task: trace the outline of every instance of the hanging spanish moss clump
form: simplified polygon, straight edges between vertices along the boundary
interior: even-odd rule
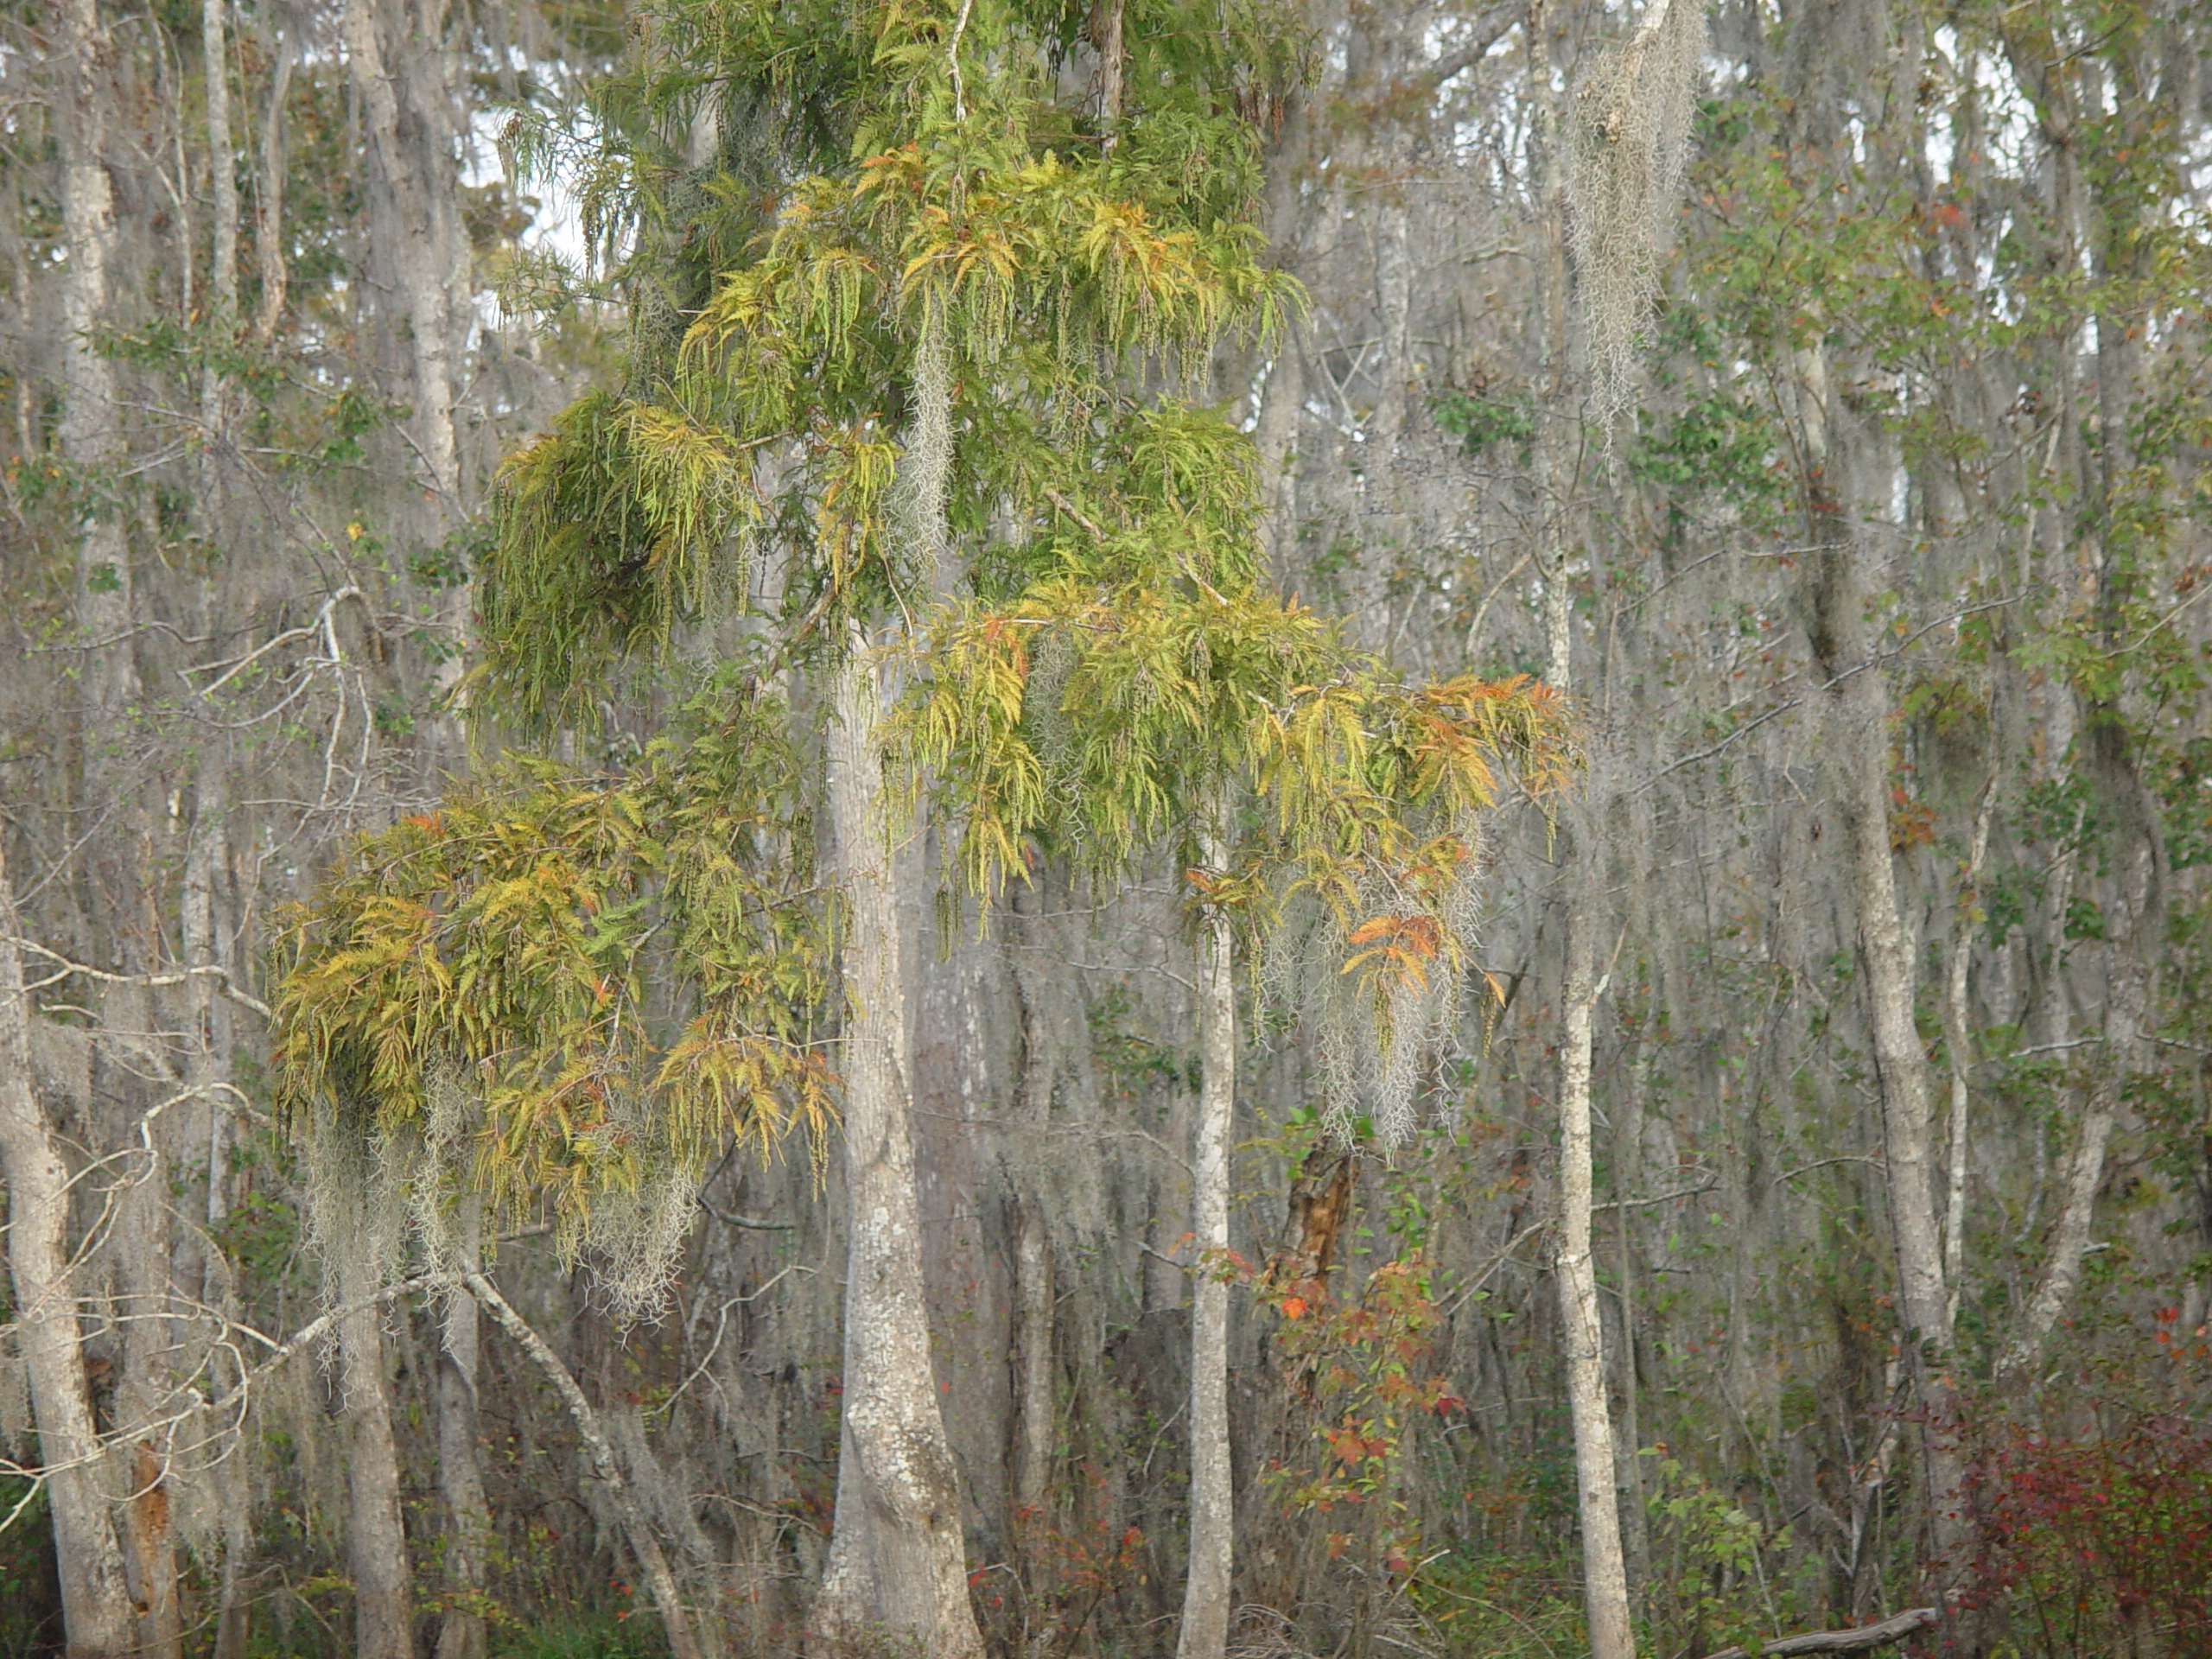
[[[401,1262],[419,1159],[416,1135],[388,1136],[366,1113],[346,1109],[327,1097],[318,1103],[305,1124],[307,1181],[304,1212],[308,1243],[321,1263],[321,1298],[327,1314],[393,1281]],[[339,1333],[334,1326],[326,1342],[327,1353],[335,1353]]]
[[[1021,704],[1021,723],[1030,746],[1043,765],[1047,785],[1065,805],[1077,804],[1082,782],[1073,723],[1065,706],[1067,686],[1079,663],[1079,653],[1068,629],[1057,626],[1040,628],[1029,649]]]
[[[952,461],[951,372],[943,297],[931,294],[924,298],[921,326],[912,359],[912,409],[893,492],[893,505],[902,579],[931,585],[938,580],[949,556],[947,501]]]
[[[1349,1144],[1364,1117],[1382,1147],[1402,1147],[1416,1134],[1422,1075],[1458,1030],[1465,963],[1471,952],[1478,914],[1479,823],[1469,814],[1452,827],[1461,852],[1454,870],[1440,882],[1432,869],[1418,888],[1371,868],[1361,880],[1356,912],[1348,918],[1306,897],[1281,903],[1259,961],[1261,991],[1264,1001],[1311,1024],[1321,1077],[1323,1125],[1332,1139]]]
[[[1648,334],[1662,258],[1671,238],[1688,159],[1706,35],[1704,0],[1654,0],[1635,36],[1606,49],[1577,88],[1567,143],[1569,233],[1592,379],[1594,414],[1608,428],[1629,403],[1637,346]]]
[[[697,1204],[705,1171],[677,1156],[647,1098],[634,1090],[609,1090],[607,1120],[588,1135],[588,1150],[607,1168],[585,1207],[565,1215],[556,1227],[555,1245],[564,1262],[589,1261],[593,1280],[618,1323],[652,1322],[664,1313],[677,1279],[686,1242],[699,1213]]]
[[[459,1064],[440,1055],[423,1063],[420,1117],[365,1131],[331,1113],[319,1115],[310,1132],[308,1229],[324,1267],[324,1300],[334,1308],[344,1299],[343,1286],[387,1285],[400,1277],[409,1237],[434,1295],[450,1304],[463,1272],[482,1265],[460,1220],[462,1209],[480,1201],[477,1173],[469,1167],[472,1144],[483,1128],[482,1104]],[[582,1151],[607,1171],[586,1205],[562,1209],[554,1229],[556,1253],[567,1267],[586,1262],[613,1315],[623,1324],[656,1319],[664,1311],[696,1213],[701,1176],[674,1153],[636,1090],[610,1087],[607,1119],[579,1138]]]

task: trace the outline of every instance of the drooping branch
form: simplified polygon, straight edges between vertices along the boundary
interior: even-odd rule
[[[637,1503],[613,1446],[600,1422],[598,1414],[572,1374],[535,1330],[513,1308],[480,1269],[464,1268],[460,1276],[464,1285],[492,1314],[559,1393],[575,1423],[594,1475],[606,1487],[620,1516],[632,1551],[645,1573],[676,1659],[705,1659],[665,1555]]]

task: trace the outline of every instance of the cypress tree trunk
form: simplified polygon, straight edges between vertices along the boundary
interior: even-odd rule
[[[98,0],[62,0],[54,57],[64,70],[54,88],[67,259],[63,275],[63,408],[56,435],[60,454],[82,479],[112,485],[123,455],[114,365],[93,349],[93,336],[108,321],[110,280],[118,234],[115,199],[107,168],[105,112],[115,92],[108,70],[110,42],[99,18]],[[132,611],[132,576],[122,518],[111,505],[85,515],[78,543],[73,607],[84,640],[102,642],[89,656],[78,690],[80,719],[80,808],[96,791],[102,746],[116,737],[123,711],[137,694],[132,647],[127,638]]]
[[[1592,1245],[1593,1167],[1592,1077],[1595,1007],[1604,988],[1594,966],[1594,937],[1601,924],[1600,837],[1607,804],[1598,794],[1607,770],[1601,765],[1591,768],[1577,822],[1567,916],[1567,973],[1560,1054],[1560,1229],[1554,1256],[1576,1462],[1586,1616],[1592,1659],[1635,1659],[1619,1517],[1619,1483]],[[1539,444],[1539,487],[1548,505],[1545,555],[1547,680],[1563,693],[1573,688],[1568,538],[1558,523],[1565,470],[1549,432]],[[1548,215],[1548,290],[1555,301],[1550,322],[1554,340],[1563,339],[1565,276],[1559,213]]]
[[[888,1637],[946,1659],[980,1659],[982,1647],[968,1596],[957,1477],[945,1435],[931,1361],[911,1128],[900,934],[893,856],[883,826],[878,669],[863,630],[854,625],[834,684],[835,718],[828,736],[829,803],[848,915],[842,966],[847,1000],[843,1160],[849,1216],[840,1451],[834,1529],[811,1622],[813,1644],[824,1653]]]
[[[117,1299],[121,1324],[121,1376],[115,1395],[118,1433],[129,1444],[123,1529],[139,1618],[137,1649],[156,1659],[181,1659],[183,1641],[166,1432],[153,1427],[173,1412],[176,1403],[169,1276],[173,1242],[169,1204],[169,1160],[164,1156],[165,1125],[156,1123],[147,1132],[149,1146],[124,1128],[125,1182],[118,1196],[112,1243],[120,1294]]]
[[[1816,346],[1801,354],[1800,404],[1808,520],[1815,546],[1808,564],[1807,626],[1815,665],[1827,684],[1827,734],[1846,827],[1847,857],[1880,1089],[1885,1168],[1897,1275],[1897,1305],[1919,1404],[1927,1415],[1923,1440],[1932,1551],[1939,1562],[1954,1558],[1966,1535],[1957,1498],[1965,1476],[1953,1417],[1955,1390],[1946,1370],[1951,1341],[1950,1304],[1944,1277],[1928,1061],[1916,1024],[1914,968],[1897,889],[1891,830],[1886,678],[1864,623],[1866,594],[1858,539],[1840,483],[1832,474],[1831,410],[1825,348]]]
[[[7,1249],[19,1346],[26,1365],[40,1461],[48,1470],[48,1496],[69,1659],[108,1659],[133,1652],[138,1644],[124,1562],[99,1479],[100,1447],[89,1401],[67,1237],[69,1173],[35,1090],[28,1001],[16,939],[20,925],[0,852],[0,1173],[7,1196]]]
[[[289,286],[289,270],[283,242],[283,206],[286,169],[284,107],[296,60],[292,42],[280,33],[273,33],[264,41],[274,64],[259,136],[258,163],[255,178],[255,257],[260,288],[253,324],[253,337],[264,345],[273,340],[282,321]]]
[[[385,1376],[379,1276],[370,1254],[348,1239],[340,1272],[339,1302],[347,1309],[337,1323],[347,1451],[346,1473],[349,1504],[348,1567],[354,1587],[354,1650],[359,1659],[415,1659],[411,1576],[400,1503],[400,1482]]]
[[[1226,915],[1209,912],[1201,941],[1198,1007],[1201,1077],[1193,1164],[1192,1230],[1198,1265],[1192,1294],[1190,1545],[1185,1601],[1177,1659],[1222,1659],[1230,1633],[1234,1513],[1227,1397],[1229,1285],[1221,1275],[1223,1257],[1229,1247],[1230,1151],[1233,1130],[1236,1052],[1231,932]],[[1227,830],[1218,817],[1203,831],[1201,855],[1211,871],[1227,868]]]
[[[229,101],[228,38],[225,13],[229,0],[201,0],[201,46],[213,223],[209,290],[213,318],[219,329],[226,333],[236,325],[238,238],[239,217]],[[202,422],[210,443],[219,439],[226,423],[222,376],[212,365],[202,373]]]
[[[432,523],[455,510],[458,469],[453,414],[458,381],[453,278],[456,252],[456,205],[452,178],[432,174],[448,170],[451,118],[439,71],[444,29],[443,9],[433,0],[416,5],[404,0],[347,0],[343,41],[370,156],[370,264],[398,296],[405,325],[407,376],[411,385],[417,458],[439,499]],[[393,50],[386,51],[385,16],[397,25]]]

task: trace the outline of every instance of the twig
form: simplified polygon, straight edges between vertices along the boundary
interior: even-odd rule
[[[1044,491],[1045,497],[1058,509],[1070,518],[1095,539],[1103,542],[1109,539],[1103,530],[1055,489],[1047,486]]]
[[[659,1409],[672,1420],[674,1404],[696,1379],[707,1370],[719,1350],[726,1327],[727,1315],[731,1307],[748,1304],[765,1295],[778,1283],[793,1273],[814,1274],[817,1269],[794,1262],[785,1267],[752,1292],[731,1297],[722,1303],[718,1312],[716,1330],[707,1353],[669,1395]]]
[[[1593,1205],[1593,1211],[1657,1206],[1673,1201],[1700,1196],[1712,1191],[1717,1184],[1719,1178],[1717,1173],[1711,1175],[1701,1184],[1644,1197],[1616,1199]]]
[[[329,596],[309,623],[281,632],[261,646],[235,659],[192,666],[180,671],[181,677],[222,667],[226,671],[199,693],[203,698],[211,698],[216,691],[251,664],[282,645],[325,631],[327,641],[330,613],[338,603],[347,598],[366,599],[359,587],[349,585]]]
[[[713,1218],[728,1225],[745,1229],[761,1230],[796,1230],[798,1223],[777,1223],[721,1211],[710,1204],[702,1196],[696,1199],[698,1206]]]

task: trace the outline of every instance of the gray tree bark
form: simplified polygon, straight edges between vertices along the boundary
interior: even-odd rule
[[[348,0],[344,20],[344,42],[368,149],[372,265],[381,266],[401,297],[419,463],[439,501],[433,519],[457,511],[458,461],[454,424],[458,341],[453,285],[458,243],[457,206],[450,177],[453,120],[442,72],[446,9],[440,0]]]
[[[201,48],[213,226],[209,293],[211,318],[217,330],[227,334],[236,325],[239,208],[230,109],[228,35],[226,15],[228,0],[201,0]],[[219,441],[226,422],[223,402],[223,378],[212,365],[203,372],[201,394],[202,442],[212,446]]]
[[[124,1557],[101,1483],[103,1452],[89,1399],[68,1232],[70,1175],[34,1084],[29,1004],[16,941],[21,925],[0,850],[0,1171],[7,1195],[7,1249],[19,1348],[23,1357],[46,1481],[69,1659],[110,1659],[136,1651],[137,1635]]]
[[[1996,804],[1999,775],[1994,770],[1977,806],[1967,861],[1955,901],[1954,931],[1946,966],[1944,1031],[1949,1061],[1950,1116],[1947,1158],[1943,1264],[1947,1300],[1947,1319],[1954,1331],[1964,1281],[1964,1245],[1968,1169],[1973,1045],[1968,1022],[1969,970],[1972,958],[1974,915]]]
[[[283,249],[283,208],[287,169],[284,108],[294,69],[295,52],[292,41],[278,32],[269,41],[274,66],[267,103],[263,112],[255,185],[255,257],[260,287],[253,323],[253,338],[265,345],[274,339],[282,321],[289,288],[289,267]]]
[[[828,737],[829,804],[848,919],[842,950],[846,1001],[843,1165],[849,1214],[840,1445],[834,1531],[811,1620],[812,1643],[824,1652],[889,1638],[950,1659],[980,1659],[982,1643],[969,1599],[957,1471],[950,1456],[931,1367],[915,1185],[900,932],[893,853],[884,826],[878,662],[863,630],[854,625],[835,677],[833,721]]]
[[[1576,1463],[1587,1629],[1593,1659],[1636,1659],[1619,1515],[1619,1478],[1592,1236],[1594,1193],[1592,1091],[1595,1008],[1605,986],[1595,966],[1594,935],[1600,924],[1599,841],[1608,804],[1596,795],[1605,770],[1599,766],[1586,778],[1574,859],[1568,870],[1567,958],[1560,1054],[1560,1230],[1554,1254]],[[1567,566],[1569,538],[1551,527],[1546,568],[1548,680],[1562,693],[1573,689],[1573,652]],[[1554,443],[1548,435],[1539,444],[1541,505],[1554,527],[1563,512]],[[1556,257],[1552,275],[1556,287],[1565,285]],[[1548,228],[1556,247],[1556,213]]]
[[[414,1659],[412,1578],[400,1503],[400,1479],[387,1385],[378,1266],[368,1252],[347,1244],[339,1273],[339,1299],[347,1310],[338,1321],[349,1506],[347,1559],[354,1589],[354,1650],[359,1659]]]
[[[121,1374],[115,1395],[118,1433],[128,1446],[124,1535],[139,1622],[136,1648],[156,1659],[181,1659],[183,1636],[170,1485],[169,1432],[164,1425],[177,1406],[173,1361],[175,1351],[170,1277],[173,1242],[166,1123],[123,1128],[127,1151],[120,1164],[125,1176],[113,1198],[116,1219],[111,1242],[119,1292],[115,1303],[121,1328]]]
[[[1595,971],[1588,905],[1580,903],[1569,920],[1568,969],[1561,1035],[1560,1098],[1560,1228],[1555,1258],[1567,1358],[1569,1401],[1575,1451],[1588,1634],[1592,1659],[1635,1659],[1635,1645],[1618,1513],[1618,1484],[1592,1235],[1593,1188],[1591,1088],[1595,1007],[1605,986]]]
[[[1177,1659],[1220,1659],[1225,1651],[1230,1627],[1235,1512],[1227,1397],[1229,1297],[1225,1258],[1229,1247],[1230,1168],[1237,1061],[1232,935],[1228,916],[1215,910],[1205,918],[1199,951],[1198,1015],[1201,1083],[1194,1136],[1192,1221],[1195,1266],[1192,1294],[1191,1462],[1188,1567]],[[1225,809],[1216,808],[1216,818],[1201,830],[1201,855],[1211,871],[1226,870],[1230,857]]]
[[[1016,1176],[1018,1328],[1017,1429],[1013,1496],[1016,1515],[1039,1518],[1047,1499],[1054,1452],[1054,1387],[1055,1272],[1044,1185],[1033,1155],[1022,1159]],[[1042,931],[1036,923],[1037,896],[1033,887],[1023,886],[1013,895],[1017,918],[1011,939],[1014,984],[1020,1001],[1022,1044],[1018,1109],[1021,1124],[1039,1138],[1039,1146],[1049,1127],[1055,1076],[1043,999]],[[1045,1567],[1042,1560],[1032,1562],[1033,1571]]]
[[[63,278],[63,408],[57,436],[60,451],[85,485],[97,486],[85,506],[76,556],[75,620],[86,640],[105,642],[91,654],[79,691],[86,751],[112,740],[137,683],[127,633],[131,613],[131,572],[122,518],[113,503],[97,499],[114,484],[122,449],[114,365],[94,349],[94,334],[106,322],[117,235],[115,199],[107,168],[105,112],[110,106],[109,41],[95,0],[63,0],[58,10],[57,130],[62,175],[62,208],[67,257]]]

